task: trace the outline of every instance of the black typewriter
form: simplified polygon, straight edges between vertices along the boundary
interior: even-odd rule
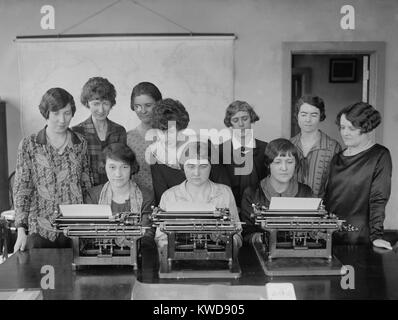
[[[233,235],[241,231],[241,223],[232,221],[228,208],[219,208],[214,211],[192,211],[182,212],[164,211],[158,208],[153,208],[152,218],[153,226],[157,228],[168,236],[167,247],[159,253],[160,259],[160,263],[159,278],[209,278],[213,277],[222,278],[236,278],[240,276],[240,269],[237,259],[234,255],[233,240]],[[226,267],[215,270],[211,268],[212,262],[221,261],[225,262]],[[174,265],[179,263],[184,265],[183,262],[190,262],[191,266],[187,263],[185,267],[179,269]],[[206,261],[206,265],[202,264]],[[191,268],[194,266],[198,268]]]
[[[257,204],[253,204],[253,217],[256,225],[260,226],[264,231],[262,235],[262,244],[255,244],[255,249],[265,272],[268,275],[321,275],[340,274],[342,265],[332,253],[332,243],[333,233],[338,230],[357,231],[356,228],[350,225],[346,225],[344,220],[339,219],[336,215],[327,212],[322,204],[315,210],[271,210],[264,206]]]
[[[57,229],[72,239],[73,247],[73,268],[84,265],[131,265],[137,269],[137,240],[144,235],[145,228],[141,226],[141,217],[140,213],[122,212],[107,217],[101,216],[86,216],[82,215],[76,216],[64,216],[60,215],[53,223]]]

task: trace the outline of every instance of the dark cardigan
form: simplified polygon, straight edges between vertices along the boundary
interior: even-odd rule
[[[253,156],[253,168],[250,173],[245,176],[235,174],[235,169],[243,167],[244,164],[235,164],[232,153],[232,140],[228,140],[219,146],[219,153],[220,163],[224,166],[227,173],[228,177],[231,182],[231,188],[233,192],[237,206],[241,207],[242,196],[245,189],[250,186],[256,186],[261,180],[267,176],[268,171],[265,165],[265,151],[267,144],[266,142],[256,139],[255,140],[256,147],[254,148],[252,153],[248,152],[247,156]],[[231,155],[230,159],[224,159],[223,154],[224,150],[231,151]]]
[[[265,195],[259,183],[256,187],[251,186],[245,189],[242,199],[242,203],[240,217],[241,221],[245,223],[243,226],[242,237],[246,238],[252,234],[257,232],[261,233],[265,231],[259,226],[255,224],[255,220],[252,216],[253,212],[252,204],[262,205],[269,208],[270,200]],[[298,183],[298,191],[295,197],[313,197],[312,191],[310,187],[302,183]]]

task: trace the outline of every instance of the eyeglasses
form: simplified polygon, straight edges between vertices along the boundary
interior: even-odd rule
[[[142,112],[144,109],[147,110],[151,108],[156,104],[154,103],[147,103],[143,105],[135,104],[134,105],[134,109],[139,112]]]

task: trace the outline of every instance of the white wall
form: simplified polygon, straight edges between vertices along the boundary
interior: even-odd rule
[[[282,41],[386,41],[386,60],[383,144],[391,150],[394,168],[392,196],[387,209],[386,228],[398,228],[398,174],[398,146],[396,142],[398,138],[398,60],[396,56],[398,49],[398,2],[394,0],[375,1],[371,0],[349,0],[356,12],[356,30],[342,30],[340,26],[340,8],[348,2],[344,0],[325,1],[313,0],[200,0],[141,0],[145,5],[193,32],[235,33],[238,37],[235,46],[235,99],[246,100],[255,107],[261,118],[256,127],[257,135],[267,141],[280,136],[282,132],[281,113],[282,83]],[[110,4],[108,0],[89,1],[33,0],[0,0],[0,96],[8,103],[8,137],[9,165],[10,171],[14,169],[17,144],[22,137],[19,124],[18,68],[15,47],[13,40],[17,35],[36,35],[57,34]],[[99,15],[73,29],[68,33],[162,33],[187,32],[186,30],[140,7],[133,5],[131,1],[125,0]],[[48,31],[40,29],[40,7],[46,4],[54,5],[56,12],[56,30]]]

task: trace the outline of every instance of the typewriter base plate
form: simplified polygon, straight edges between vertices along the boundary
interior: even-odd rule
[[[137,263],[133,262],[132,262],[130,258],[120,257],[105,258],[87,257],[77,257],[79,258],[75,258],[73,263],[72,264],[72,270],[78,270],[83,266],[87,266],[108,265],[122,265],[131,266],[135,269],[137,269]]]
[[[159,278],[164,279],[200,279],[213,278],[234,279],[238,279],[241,275],[241,270],[238,262],[233,262],[231,268],[229,269],[226,263],[222,264],[228,269],[214,268],[216,263],[221,261],[207,261],[208,263],[207,265],[204,261],[200,261],[205,264],[202,268],[198,267],[198,261],[192,261],[191,264],[192,268],[188,267],[190,262],[186,261],[176,261],[172,264],[174,268],[169,272],[159,272]],[[180,264],[180,266],[176,266]]]
[[[307,276],[342,275],[342,263],[333,255],[331,262],[323,258],[276,258],[271,261],[266,258],[266,252],[264,244],[255,243],[254,249],[264,272],[266,276]]]

